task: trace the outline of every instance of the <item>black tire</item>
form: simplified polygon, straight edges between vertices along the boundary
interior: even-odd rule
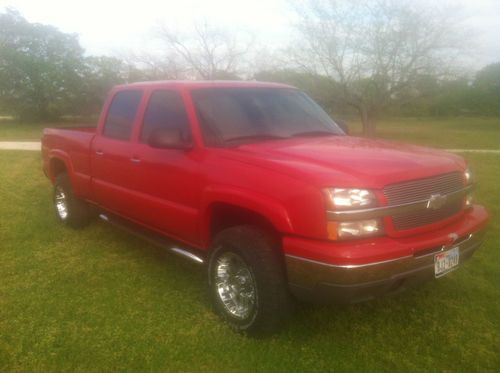
[[[74,228],[80,228],[85,226],[90,222],[91,216],[90,208],[86,202],[74,195],[69,176],[65,173],[61,173],[56,176],[54,187],[53,199],[56,215],[59,221],[68,226]]]
[[[243,225],[227,229],[216,235],[210,253],[208,265],[208,274],[210,297],[214,309],[234,330],[250,335],[262,335],[271,333],[280,329],[289,316],[291,306],[282,254],[278,242],[263,230],[247,225]],[[230,281],[222,283],[219,268],[225,268],[223,262],[235,261],[239,266],[233,265],[233,267],[242,268],[246,266],[242,273],[250,272],[250,276],[243,274],[244,285],[238,285],[246,289],[234,290],[234,286],[227,285]],[[231,311],[224,303],[223,294],[239,294],[234,297],[226,297],[230,302],[240,298],[240,294],[250,299],[248,287],[256,290],[252,302],[247,302],[251,304],[248,312],[236,312],[240,308],[236,307]],[[252,286],[248,285],[250,277],[253,282]],[[233,278],[239,276],[227,276]]]

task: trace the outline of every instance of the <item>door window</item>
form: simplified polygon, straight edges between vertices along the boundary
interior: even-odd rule
[[[162,128],[178,128],[185,140],[189,140],[190,136],[189,123],[182,98],[178,92],[166,90],[159,90],[153,92],[151,96],[144,116],[143,125],[140,138],[141,142],[146,143],[154,130]]]
[[[142,91],[132,90],[127,91],[122,91],[117,93],[114,97],[108,112],[104,127],[103,136],[126,141],[130,139],[134,123],[134,119],[137,112],[142,95]]]

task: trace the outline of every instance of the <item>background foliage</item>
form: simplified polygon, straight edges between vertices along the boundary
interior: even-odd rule
[[[290,51],[281,51],[279,56],[257,50],[258,57],[279,63],[251,64],[251,38],[240,44],[225,31],[206,24],[198,25],[192,36],[178,35],[173,30],[159,29],[158,38],[165,46],[165,56],[131,56],[125,59],[105,56],[87,56],[76,35],[63,33],[54,27],[29,22],[13,9],[0,14],[0,116],[10,116],[22,121],[50,121],[71,117],[96,118],[107,93],[113,85],[146,80],[193,78],[236,79],[253,79],[289,83],[307,92],[336,118],[358,114],[357,110],[339,98],[344,89],[340,81],[330,76],[281,61],[292,61],[294,54]],[[500,115],[500,62],[485,67],[474,74],[470,73],[456,74],[445,78],[430,74],[419,74],[412,77],[412,90],[424,93],[412,96],[411,100],[392,100],[383,114],[402,116],[443,116],[474,115],[495,116]],[[190,60],[197,64],[202,60],[203,66],[189,66]],[[190,44],[207,46],[206,50],[200,47],[190,48]],[[187,51],[193,53],[183,55],[178,51]]]

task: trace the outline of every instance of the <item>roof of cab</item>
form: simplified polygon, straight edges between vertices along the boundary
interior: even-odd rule
[[[282,88],[295,89],[295,87],[289,85],[278,83],[251,81],[221,81],[213,80],[215,81],[181,80],[166,80],[162,81],[149,81],[126,84],[115,87],[119,89],[135,88],[139,87],[144,88],[148,88],[153,87],[158,88],[162,87],[167,88],[185,88],[189,89],[208,88]]]

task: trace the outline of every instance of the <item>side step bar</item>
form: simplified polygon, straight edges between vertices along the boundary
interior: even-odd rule
[[[175,247],[173,247],[169,249],[172,253],[178,254],[177,255],[191,260],[197,263],[202,264],[204,263],[204,260],[200,257],[196,255],[191,252],[181,248]]]
[[[157,233],[136,225],[120,217],[107,213],[102,213],[98,216],[103,220],[112,224],[162,248],[165,248],[172,253],[189,260],[197,264],[203,264],[205,261],[201,253],[199,255],[196,249],[187,249],[178,247],[175,242]]]

